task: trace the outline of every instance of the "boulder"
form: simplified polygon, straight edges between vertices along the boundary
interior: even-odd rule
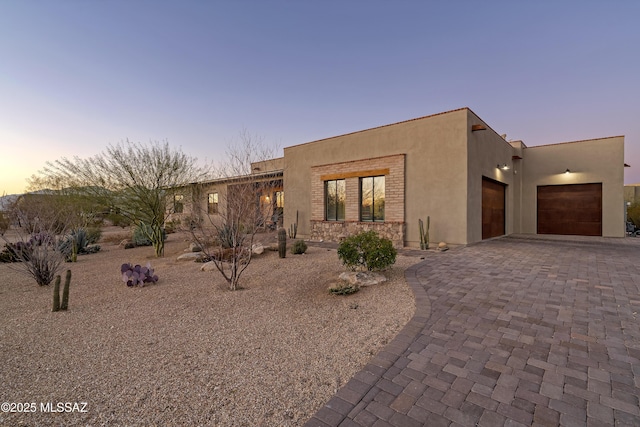
[[[386,281],[387,279],[385,276],[379,273],[367,271],[362,272],[344,272],[339,275],[339,279],[349,283],[353,285],[357,285],[363,287],[375,285]]]
[[[189,252],[181,255],[177,257],[178,262],[179,261],[202,261],[206,256],[204,253],[200,252]]]
[[[252,245],[252,253],[256,255],[259,255],[263,253],[265,249],[264,250],[264,246],[260,243],[255,243],[257,244]]]
[[[214,262],[212,261],[208,261],[210,262],[203,263],[203,264],[200,268],[201,271],[213,271],[217,269]]]
[[[447,251],[449,249],[447,243],[445,242],[439,242],[437,250],[440,251]]]

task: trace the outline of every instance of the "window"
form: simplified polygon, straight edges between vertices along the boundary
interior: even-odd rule
[[[184,197],[183,195],[175,195],[174,198],[174,212],[177,213],[183,213],[184,209],[184,205],[183,201]]]
[[[343,221],[345,218],[345,179],[335,180],[325,181],[325,202],[326,220],[331,221]]]
[[[283,208],[284,206],[284,192],[282,191],[276,191],[274,196],[275,198],[275,207],[278,208]]]
[[[360,179],[360,197],[361,201],[360,208],[360,221],[384,221],[385,189],[385,176],[377,176],[375,177],[366,177]]]
[[[217,214],[218,212],[218,193],[209,193],[208,196],[208,214]]]

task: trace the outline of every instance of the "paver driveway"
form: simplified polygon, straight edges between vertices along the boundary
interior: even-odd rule
[[[577,239],[550,240],[507,237],[428,256],[425,261],[407,270],[407,278],[416,295],[416,315],[396,338],[353,378],[308,422],[306,426],[521,426],[573,426],[640,425],[639,395],[640,391],[640,239]]]

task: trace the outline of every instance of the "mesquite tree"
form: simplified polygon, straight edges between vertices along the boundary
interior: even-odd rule
[[[173,194],[192,183],[206,178],[207,168],[197,165],[197,159],[186,155],[179,149],[172,149],[166,141],[147,144],[136,143],[128,141],[115,145],[109,145],[105,151],[87,159],[75,157],[71,159],[65,158],[51,162],[35,177],[31,178],[31,188],[52,188],[63,190],[68,194],[88,197],[133,222],[142,225],[150,240],[158,257],[164,255],[164,238],[163,227],[166,219],[172,212],[171,206],[167,206],[167,200],[171,200]]]

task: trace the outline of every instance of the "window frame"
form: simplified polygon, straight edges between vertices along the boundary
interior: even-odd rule
[[[340,222],[345,221],[346,211],[346,179],[335,179],[324,181],[324,217],[326,221],[333,221]],[[329,197],[330,195],[331,185],[335,185],[334,191],[335,197],[335,204],[334,212],[330,212]],[[343,209],[339,209],[341,205]],[[340,183],[341,188],[338,187]]]
[[[184,213],[184,195],[179,194],[175,194],[173,198],[173,205],[174,213]]]
[[[386,215],[385,212],[386,190],[386,179],[385,175],[377,175],[375,176],[359,177],[359,222],[385,222]],[[370,214],[365,218],[363,213],[365,210],[365,199],[365,191],[363,187],[365,184],[366,180],[371,180],[371,189],[366,191],[370,191],[370,196],[366,196],[370,203]],[[382,206],[380,209],[379,205],[380,199],[382,202]],[[380,192],[380,184],[382,188]],[[375,203],[377,199],[379,203]],[[382,197],[379,197],[380,193]]]
[[[275,208],[284,208],[284,192],[283,190],[279,190],[274,192],[274,198]]]
[[[218,192],[214,192],[212,193],[208,193],[207,196],[207,213],[210,215],[219,213],[219,197]],[[210,201],[213,197],[214,201]]]

